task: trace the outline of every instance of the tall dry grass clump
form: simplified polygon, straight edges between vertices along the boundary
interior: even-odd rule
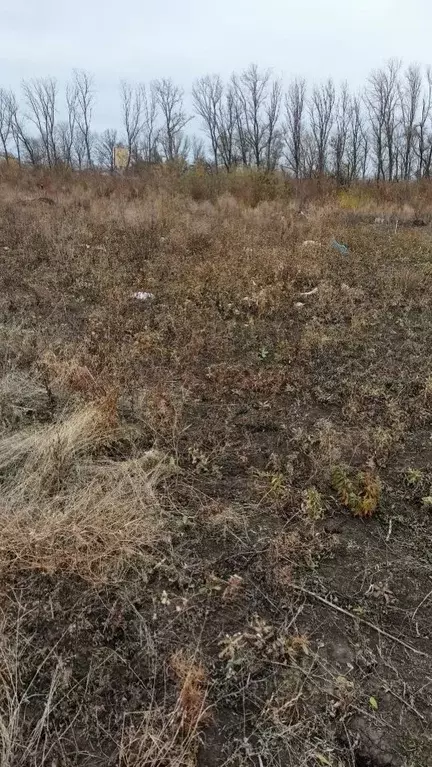
[[[127,561],[147,553],[163,536],[163,517],[156,493],[156,485],[166,470],[163,456],[155,451],[117,460],[109,458],[109,451],[125,434],[118,421],[112,400],[106,398],[98,402],[90,403],[49,425],[23,429],[0,439],[0,471],[3,481],[0,521],[2,532],[0,544],[0,568],[13,568],[69,572],[91,579],[105,579],[118,574]]]
[[[145,765],[152,767],[193,767],[197,764],[196,757],[202,731],[211,720],[211,712],[208,704],[209,682],[207,671],[197,658],[180,649],[171,658],[169,663],[171,675],[175,678],[177,690],[174,698],[170,705],[167,700],[162,708],[153,701],[146,711],[137,712],[125,717],[119,756],[119,767],[141,767]]]

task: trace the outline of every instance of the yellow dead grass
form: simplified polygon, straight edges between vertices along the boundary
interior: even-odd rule
[[[0,470],[3,475],[3,496],[0,508],[0,522],[2,533],[0,544],[0,568],[34,569],[48,572],[63,571],[77,574],[92,580],[117,577],[127,561],[147,553],[163,536],[163,517],[155,489],[158,481],[168,468],[163,455],[155,451],[150,451],[141,456],[118,461],[103,457],[101,449],[109,447],[122,433],[111,404],[105,400],[84,407],[58,423],[46,427],[23,430],[0,440]]]

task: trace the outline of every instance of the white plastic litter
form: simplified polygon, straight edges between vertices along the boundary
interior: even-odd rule
[[[299,294],[300,296],[305,297],[313,295],[317,293],[318,291],[318,286],[316,286],[316,287],[308,291],[303,292]]]
[[[139,291],[133,294],[133,298],[134,298],[141,301],[146,301],[151,300],[155,298],[155,296],[153,293],[144,291]]]
[[[297,308],[301,308],[304,307],[304,303],[302,302],[297,302],[293,305]]]
[[[316,246],[320,247],[321,245],[321,243],[317,241],[311,240],[306,240],[302,242],[302,247],[311,247]]]

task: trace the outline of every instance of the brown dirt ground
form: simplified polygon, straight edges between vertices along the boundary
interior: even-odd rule
[[[159,487],[160,504],[170,519],[169,533],[143,557],[126,559],[116,577],[90,578],[52,568],[23,566],[2,548],[1,581],[3,628],[0,668],[4,686],[12,667],[12,696],[0,688],[0,735],[4,764],[58,767],[231,766],[425,767],[432,763],[432,554],[432,513],[425,498],[432,494],[431,345],[432,229],[380,227],[354,212],[348,221],[336,202],[323,202],[299,219],[295,203],[276,201],[249,208],[226,196],[214,204],[151,191],[128,198],[123,187],[106,198],[90,186],[57,191],[55,206],[20,205],[20,192],[5,185],[0,194],[0,355],[3,378],[12,371],[28,376],[43,390],[39,400],[20,404],[20,390],[0,405],[4,433],[10,435],[33,424],[52,423],[67,407],[115,390],[120,420],[134,429],[134,442],[108,448],[112,461],[155,447],[170,457],[176,469]],[[341,502],[331,480],[333,466],[342,465],[349,476],[368,468],[382,483],[379,507],[371,518],[355,517]],[[203,700],[195,731],[187,723],[194,706],[179,696],[179,656],[196,672],[195,694]],[[349,244],[347,258],[327,246],[333,235]],[[152,290],[155,300],[141,303],[130,297],[134,290]],[[306,501],[311,487],[320,495],[318,512]],[[319,239],[323,246],[301,248],[306,239]]]

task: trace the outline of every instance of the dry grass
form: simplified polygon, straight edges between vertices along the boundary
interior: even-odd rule
[[[39,762],[40,767],[50,764],[49,746],[46,750],[46,730],[54,704],[55,695],[62,686],[62,663],[58,661],[52,673],[47,693],[42,705],[40,715],[29,732],[26,727],[26,714],[32,682],[21,691],[22,671],[20,666],[25,655],[25,645],[21,636],[19,622],[15,628],[15,634],[10,642],[4,633],[5,627],[3,620],[0,635],[0,747],[1,763],[3,767],[11,767],[16,764],[22,767],[32,762],[34,754],[41,746],[43,751],[47,750]],[[42,661],[36,672],[38,676],[42,671],[46,661]]]
[[[2,764],[12,767],[145,767],[295,767],[358,767],[363,764],[426,767],[432,758],[425,731],[432,705],[421,656],[397,656],[390,634],[428,653],[431,519],[424,501],[430,494],[431,368],[430,361],[432,265],[432,188],[429,184],[363,185],[343,190],[325,179],[297,184],[281,175],[181,173],[167,167],[136,177],[54,174],[41,180],[55,205],[42,204],[37,172],[0,178],[0,585],[4,606],[0,661],[0,735]],[[364,618],[357,626],[331,605]],[[348,245],[348,256],[332,248],[333,238]],[[364,627],[383,627],[382,644]],[[148,302],[133,298],[137,290],[155,294]]]
[[[19,431],[0,440],[0,464],[4,479],[0,517],[3,532],[0,548],[0,567],[5,568],[28,568],[48,572],[71,572],[91,579],[109,577],[110,569],[117,573],[128,561],[150,552],[152,547],[164,537],[163,517],[154,488],[167,470],[167,463],[162,454],[152,450],[132,459],[112,460],[103,456],[103,451],[113,447],[120,438],[121,432],[112,401],[105,400],[85,406],[52,425]]]
[[[118,426],[113,409],[113,403],[106,402],[99,404],[92,404],[63,419],[59,422],[44,428],[37,427],[5,436],[0,443],[0,471],[4,474],[12,472],[22,471],[21,481],[17,484],[24,487],[29,480],[29,493],[41,491],[45,481],[54,475],[55,483],[61,484],[62,476],[67,474],[80,458],[104,446],[108,447],[115,438],[115,433]]]
[[[193,655],[187,656],[183,650],[178,650],[170,660],[170,667],[175,676],[178,688],[178,692],[171,710],[163,709],[153,705],[146,712],[134,712],[126,717],[119,757],[119,767],[140,767],[144,764],[154,767],[163,767],[167,765],[174,767],[191,767],[195,766],[201,731],[208,725],[211,718],[209,709],[206,705],[208,693],[208,679],[206,671]]]

